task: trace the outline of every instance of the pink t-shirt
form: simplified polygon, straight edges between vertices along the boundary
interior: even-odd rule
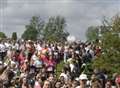
[[[37,82],[39,81],[36,81],[34,87],[35,88],[41,88],[41,85]]]
[[[18,58],[21,65],[23,62],[24,64],[25,58],[22,53],[21,53]]]

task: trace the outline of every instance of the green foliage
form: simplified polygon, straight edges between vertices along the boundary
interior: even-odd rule
[[[23,38],[29,40],[27,39],[35,40],[39,37],[37,36],[41,34],[41,32],[43,25],[41,20],[39,20],[39,17],[33,16],[31,20],[30,19],[30,24],[26,25],[26,29],[23,34],[22,37]]]
[[[107,32],[110,32],[111,31],[111,27],[112,23],[110,23],[104,16],[102,23],[102,25],[100,26],[92,26],[88,27],[87,31],[86,32],[86,36],[88,41],[93,41],[97,39],[100,39],[103,34]]]
[[[37,35],[37,31],[31,28],[29,29],[27,29],[22,36],[22,38],[24,38],[26,40],[30,39],[31,40],[36,40],[37,36],[36,33]]]
[[[1,32],[0,33],[0,38],[6,38],[6,37],[5,33]]]
[[[111,75],[116,72],[119,73],[120,73],[120,64],[119,64],[120,62],[119,57],[120,57],[120,53],[116,53],[114,50],[114,53],[111,49],[111,51],[106,52],[95,60],[92,65],[94,69],[95,68],[98,68],[103,69],[107,71],[109,75]]]
[[[98,39],[99,35],[98,37],[99,29],[96,27],[92,26],[90,27],[89,27],[86,33],[86,36],[89,41],[92,41]]]
[[[113,24],[112,27],[113,31],[119,33],[120,33],[120,16],[118,14],[114,16],[112,20],[113,20],[112,23]]]
[[[108,30],[111,30],[104,33],[103,34],[101,39],[102,43],[101,48],[102,46],[103,52],[99,57],[97,57],[95,61],[93,61],[92,67],[94,68],[98,68],[106,70],[109,74],[110,75],[111,75],[116,72],[119,73],[120,73],[120,37],[117,35],[120,33],[119,29],[120,23],[120,17],[117,17],[117,19],[112,20],[111,25],[111,29]],[[108,28],[107,26],[104,28]]]
[[[27,39],[35,40],[38,39],[42,39],[42,38],[46,40],[47,41],[65,41],[67,36],[70,34],[65,30],[66,22],[64,17],[57,16],[55,17],[50,17],[47,23],[44,23],[44,21],[38,17],[35,17],[35,16],[30,20],[30,24],[28,25],[26,25],[26,29],[22,36],[22,38]]]
[[[52,41],[65,41],[67,36],[69,35],[69,33],[65,31],[65,29],[66,23],[65,18],[58,16],[56,17],[50,17],[48,22],[46,23],[45,28],[43,31],[43,35],[45,40]]]
[[[15,32],[12,33],[12,38],[13,40],[17,40],[17,33]]]

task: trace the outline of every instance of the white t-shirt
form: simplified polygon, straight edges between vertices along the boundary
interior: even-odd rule
[[[39,59],[38,58],[36,55],[33,55],[32,57],[32,61],[33,59],[34,61]]]
[[[16,42],[15,46],[18,51],[19,48],[19,44],[17,43]]]
[[[93,59],[94,57],[94,51],[90,49],[90,53],[92,57]]]
[[[65,46],[65,51],[63,52],[68,52],[68,46]]]
[[[36,50],[41,51],[42,49],[42,47],[38,44],[37,43]]]
[[[5,52],[5,45],[1,44],[0,45],[0,52]]]
[[[5,43],[6,48],[12,47],[11,46],[11,44],[9,43]]]
[[[15,45],[12,45],[12,49],[14,49],[18,50],[19,48],[19,44],[16,43]]]
[[[75,67],[73,64],[70,64],[71,73],[72,71],[73,73],[73,71]]]

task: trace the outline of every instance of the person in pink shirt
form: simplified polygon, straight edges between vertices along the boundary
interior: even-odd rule
[[[42,79],[41,81],[39,74],[38,76],[37,74],[35,83],[34,88],[43,88],[41,87],[42,81]]]
[[[21,52],[18,57],[19,63],[20,65],[24,63],[25,59],[26,59],[24,51],[21,51]]]
[[[53,57],[53,55],[49,55],[49,56],[46,67],[48,72],[54,72],[54,70],[56,63]]]
[[[41,87],[38,81],[36,81],[34,87],[35,88],[41,88]]]

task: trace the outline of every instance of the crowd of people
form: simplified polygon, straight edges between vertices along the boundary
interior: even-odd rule
[[[18,41],[2,40],[0,42],[0,88],[120,88],[120,76],[116,73],[114,74],[112,79],[108,79],[108,78],[107,74],[103,71],[99,69],[95,69],[91,70],[93,71],[91,75],[83,73],[87,65],[87,63],[90,63],[100,55],[102,51],[101,47],[94,44],[95,43],[82,42],[67,43],[69,42],[62,43],[56,43],[58,42],[51,43],[43,41],[37,41],[25,40],[27,41],[22,40]],[[63,61],[64,62],[60,75],[56,74],[58,70],[57,69],[58,64],[62,62]]]

